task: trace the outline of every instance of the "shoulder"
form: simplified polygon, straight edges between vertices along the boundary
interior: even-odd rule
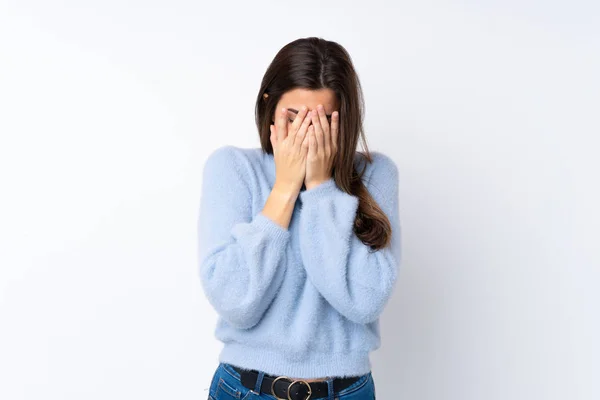
[[[205,161],[204,166],[204,174],[213,174],[225,176],[230,176],[233,172],[239,175],[245,174],[256,163],[260,161],[258,157],[258,149],[252,148],[244,148],[231,145],[223,145],[210,152]]]
[[[238,163],[244,156],[244,152],[246,149],[231,145],[224,145],[211,151],[206,159],[205,165]]]
[[[356,154],[356,160],[358,171],[360,171],[365,168],[364,178],[368,179],[383,180],[391,180],[393,181],[398,179],[398,167],[396,162],[388,155],[379,151],[370,151],[369,153],[371,157],[371,162],[368,162],[363,154],[358,152]]]
[[[389,201],[398,196],[399,182],[399,173],[397,164],[390,156],[379,151],[370,151],[371,162],[367,161],[365,156],[357,153],[357,169],[359,173],[365,168],[364,174],[362,175],[362,179],[368,191],[379,200]]]
[[[398,170],[397,165],[393,159],[388,155],[378,151],[372,151],[371,153],[373,160],[373,167],[381,172],[388,173],[393,173],[397,174]]]

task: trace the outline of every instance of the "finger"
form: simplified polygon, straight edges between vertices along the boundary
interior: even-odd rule
[[[288,133],[288,135],[292,144],[296,144],[296,137],[298,133],[298,129],[301,125],[303,121],[303,118],[301,118],[301,114],[304,115],[306,110],[307,110],[306,106],[303,106],[299,112],[296,115],[293,121],[289,122]],[[288,119],[290,118],[289,117],[292,113],[292,111],[288,111]]]
[[[307,134],[308,138],[308,151],[309,155],[315,156],[317,154],[318,146],[315,136],[315,131],[314,126],[311,125],[308,130]]]
[[[310,113],[306,112],[302,124],[298,130],[297,132],[297,136],[294,142],[295,146],[300,146],[302,143],[302,141],[305,137],[308,129],[312,121],[312,119]]]
[[[331,148],[334,155],[337,151],[337,149],[339,126],[339,112],[335,110],[332,114],[331,131]]]
[[[293,132],[297,132],[303,123],[308,111],[308,109],[306,106],[302,106],[292,123],[292,130]]]
[[[278,143],[287,137],[287,108],[280,108],[277,112],[276,119],[276,123],[277,139]]]
[[[305,156],[308,152],[309,148],[309,143],[310,135],[305,133],[304,138],[302,141],[301,148],[301,154]]]
[[[322,128],[323,136],[323,141],[322,150],[326,157],[329,157],[331,153],[330,138],[331,139],[329,122],[325,113],[324,107],[320,104],[317,108],[320,123]]]
[[[323,136],[323,132],[319,118],[318,113],[314,110],[312,118],[317,145],[317,151],[319,154],[323,154],[324,149]]]

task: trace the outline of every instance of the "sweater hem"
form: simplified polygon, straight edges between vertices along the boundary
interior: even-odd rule
[[[356,351],[339,353],[308,353],[300,360],[291,359],[287,357],[287,353],[278,353],[270,350],[253,348],[239,343],[226,343],[220,353],[218,362],[227,363],[245,369],[259,370],[271,375],[284,376],[292,378],[313,379],[317,378],[358,376],[366,374],[371,371],[369,352]]]

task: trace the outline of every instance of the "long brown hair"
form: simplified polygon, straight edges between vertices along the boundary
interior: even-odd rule
[[[339,115],[338,148],[332,171],[332,175],[338,187],[343,191],[358,197],[359,203],[353,229],[358,238],[365,244],[376,250],[387,246],[391,239],[391,225],[389,219],[370,194],[362,180],[367,164],[373,161],[368,149],[363,128],[364,101],[360,82],[349,54],[340,44],[317,37],[308,37],[294,40],[280,49],[265,72],[256,101],[255,118],[262,149],[269,154],[274,154],[270,139],[270,130],[271,118],[281,97],[285,92],[297,88],[316,90],[325,88],[330,89],[335,93],[339,106]],[[354,164],[359,138],[365,151],[358,153],[364,162],[364,167],[359,172]],[[264,97],[265,92],[269,97]]]

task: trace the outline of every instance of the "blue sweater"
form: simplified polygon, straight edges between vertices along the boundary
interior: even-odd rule
[[[228,145],[214,150],[205,161],[198,221],[198,246],[199,274],[206,297],[219,316],[214,336],[224,344],[218,360],[248,369],[258,369],[270,374],[306,379],[333,376],[341,377],[365,374],[372,370],[368,353],[380,347],[379,317],[391,295],[397,279],[400,256],[400,234],[398,200],[398,168],[391,158],[379,152],[371,152],[374,162],[368,165],[363,180],[371,194],[390,219],[393,233],[391,246],[374,252],[360,241],[352,229],[358,205],[358,198],[339,189],[333,178],[311,189],[301,191],[296,202],[288,230],[261,213],[275,181],[274,156],[263,152],[261,148],[240,148]]]

